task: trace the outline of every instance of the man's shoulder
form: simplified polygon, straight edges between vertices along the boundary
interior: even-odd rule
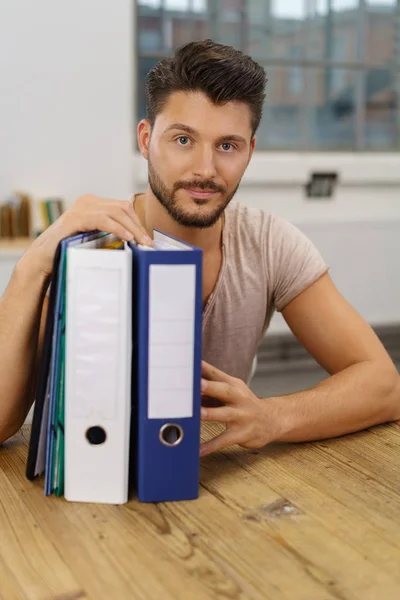
[[[236,199],[230,203],[226,210],[227,222],[228,228],[234,235],[243,239],[254,240],[259,244],[263,243],[274,238],[289,237],[293,235],[293,232],[296,228],[293,224],[276,214],[260,207],[252,207]]]
[[[230,203],[226,210],[227,220],[231,228],[233,228],[238,232],[245,234],[248,234],[254,232],[258,233],[262,230],[268,227],[272,217],[272,214],[263,209],[249,206],[238,200],[235,200]]]
[[[295,251],[308,251],[312,245],[308,237],[295,225],[288,220],[272,212],[259,208],[254,208],[236,200],[227,207],[227,230],[226,234],[230,241],[230,247],[237,249],[240,254],[245,249],[245,254],[254,256],[254,252],[263,254],[271,264],[280,263],[283,256],[288,255]]]
[[[236,231],[236,233],[255,235],[262,233],[264,237],[282,238],[290,238],[299,231],[298,227],[288,220],[281,216],[275,213],[259,207],[251,207],[239,200],[235,200],[230,203],[226,210],[230,227]]]
[[[239,199],[236,199],[231,201],[226,210],[233,216],[240,217],[249,220],[257,220],[261,217],[269,214],[266,210],[258,207],[254,207],[250,206]]]

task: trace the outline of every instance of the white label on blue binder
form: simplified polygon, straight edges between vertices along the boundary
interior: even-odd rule
[[[149,287],[149,355],[148,378],[148,418],[173,419],[189,417],[193,416],[194,342],[196,265],[151,265]]]
[[[173,320],[169,321],[163,321],[163,326],[153,328],[152,335],[152,342],[155,347],[159,347],[160,352],[160,348],[164,348],[168,353],[170,346],[170,342],[172,338],[174,341],[174,347],[178,345],[183,345],[187,351],[188,345],[193,345],[193,323],[189,320],[181,322],[179,328],[176,327],[176,322]]]
[[[154,367],[173,367],[177,365],[187,367],[191,367],[191,353],[188,349],[188,345],[191,341],[189,337],[191,328],[188,327],[185,333],[189,334],[186,337],[186,343],[179,340],[177,342],[172,348],[169,343],[172,336],[167,337],[157,336],[150,347],[149,352],[149,358],[150,364]]]

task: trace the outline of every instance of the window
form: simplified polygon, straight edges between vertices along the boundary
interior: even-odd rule
[[[146,30],[139,32],[139,45],[145,52],[158,51],[160,48],[162,37],[161,31],[156,23],[156,28],[152,30],[150,28]]]
[[[149,69],[176,47],[189,41],[209,37],[219,42],[232,45],[249,54],[264,66],[268,74],[267,98],[263,119],[258,132],[257,150],[391,150],[400,148],[400,3],[395,0],[225,0],[136,0],[136,34],[138,53],[138,96],[137,119],[144,117],[144,80]]]
[[[303,91],[304,83],[303,74],[303,70],[301,66],[295,64],[289,68],[288,92],[292,96],[296,96],[300,95]],[[295,45],[290,48],[289,55],[289,59],[294,60],[302,60],[303,56],[303,47],[300,45]]]
[[[348,49],[348,44],[350,40],[350,33],[347,29],[346,31],[337,32],[333,39],[332,58],[335,62],[342,63],[346,63],[349,54]],[[331,69],[331,78],[330,85],[332,93],[340,93],[346,85],[346,70],[342,68]]]

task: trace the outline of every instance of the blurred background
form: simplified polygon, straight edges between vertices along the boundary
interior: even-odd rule
[[[375,329],[395,360],[400,359],[400,0],[117,0],[91,0],[56,3],[51,0],[0,0],[0,291],[2,295],[16,262],[28,243],[84,192],[122,199],[146,187],[146,164],[137,153],[136,124],[144,115],[144,80],[149,69],[181,43],[208,37],[248,52],[266,68],[269,81],[263,119],[257,137],[257,149],[236,198],[241,202],[280,214],[301,228],[315,243],[330,266],[332,276],[340,290]],[[275,315],[267,338],[261,344],[254,387],[268,393],[284,392],[305,387],[326,375],[297,344],[280,315]]]
[[[400,11],[395,0],[139,0],[137,16],[138,38],[136,42],[138,53],[139,79],[138,118],[144,115],[143,83],[147,72],[161,58],[179,44],[205,37],[240,48],[264,65],[269,75],[268,99],[263,122],[258,135],[258,150],[396,150],[399,144],[399,111],[396,104],[399,87],[400,33]]]

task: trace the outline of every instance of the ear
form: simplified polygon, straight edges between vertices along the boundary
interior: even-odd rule
[[[250,147],[250,149],[248,163],[249,163],[252,157],[256,144],[256,137],[255,134],[251,140]]]
[[[146,119],[142,119],[139,123],[137,127],[137,136],[138,144],[141,154],[147,161],[149,153],[149,147],[151,132],[151,127],[150,122]]]

